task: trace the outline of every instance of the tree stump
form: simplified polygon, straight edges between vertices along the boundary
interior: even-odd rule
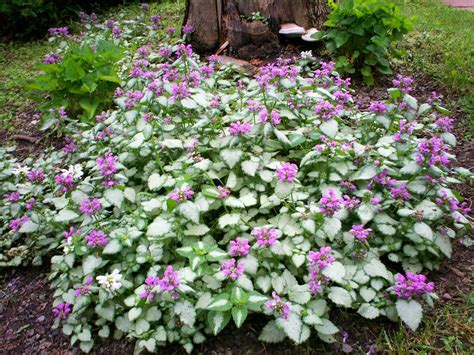
[[[190,42],[197,51],[204,52],[212,52],[226,42],[231,52],[245,59],[270,55],[279,49],[280,45],[285,39],[278,34],[281,24],[292,23],[307,29],[314,28],[321,28],[329,9],[325,0],[187,0],[185,17],[183,24],[191,25],[195,28],[191,36]],[[255,19],[254,13],[259,13],[266,21]]]

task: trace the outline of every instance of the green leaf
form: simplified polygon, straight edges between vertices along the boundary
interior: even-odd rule
[[[112,239],[106,246],[103,250],[102,254],[115,254],[121,251],[122,250],[122,246],[118,239]]]
[[[351,307],[352,303],[352,299],[350,293],[346,290],[340,287],[331,287],[328,296],[329,299],[332,300],[335,304],[340,305],[346,307]]]
[[[120,208],[122,204],[124,199],[124,195],[122,191],[117,189],[107,189],[104,194],[105,199],[112,204]]]
[[[433,232],[432,230],[426,223],[422,222],[417,222],[419,223],[415,223],[414,228],[415,233],[422,237],[431,241],[433,240]]]
[[[403,322],[414,331],[417,329],[421,322],[423,314],[423,310],[421,304],[414,300],[409,300],[400,299],[396,301],[396,308],[398,315]]]
[[[325,318],[321,318],[321,320],[323,324],[321,325],[316,325],[315,328],[319,333],[326,335],[331,335],[336,334],[339,330],[331,321]]]
[[[135,326],[135,330],[138,336],[146,332],[150,329],[150,325],[148,321],[142,318],[138,320]]]
[[[331,138],[334,138],[336,135],[338,131],[338,124],[336,120],[332,119],[333,120],[325,121],[320,125],[319,129],[320,129],[322,133]]]
[[[369,319],[373,319],[377,318],[380,314],[380,310],[375,307],[367,303],[363,303],[359,308],[357,312],[359,314],[365,318]]]
[[[196,312],[192,303],[184,299],[184,301],[177,302],[174,307],[174,310],[177,315],[179,315],[181,322],[191,327],[193,327],[194,324],[196,319]]]
[[[220,152],[220,155],[224,163],[226,163],[231,169],[239,162],[243,155],[242,151],[238,149],[225,149]]]
[[[92,273],[97,267],[99,267],[102,262],[102,258],[98,256],[92,255],[88,255],[84,260],[82,266],[84,274],[84,275],[88,275]]]
[[[346,271],[345,268],[343,264],[337,261],[334,262],[328,265],[323,269],[322,274],[330,279],[335,282],[339,283],[343,283],[343,279],[345,275]]]
[[[194,203],[190,201],[186,201],[178,206],[178,209],[181,214],[189,220],[196,224],[200,223],[199,222],[200,211],[198,206]]]
[[[170,232],[171,230],[171,224],[166,220],[160,217],[156,217],[153,223],[148,226],[147,232],[147,236],[154,237],[158,237],[163,236]]]
[[[31,233],[35,232],[39,229],[39,225],[30,220],[28,221],[22,225],[19,231],[19,233]]]
[[[135,308],[130,309],[128,313],[128,319],[131,321],[133,321],[139,318],[142,313],[142,309],[137,307],[133,307]]]
[[[232,311],[232,317],[237,328],[240,328],[243,323],[247,317],[248,313],[248,311],[246,307],[233,307],[231,313]]]
[[[303,324],[300,317],[296,313],[290,312],[290,313],[287,319],[280,317],[276,320],[277,325],[284,331],[287,336],[297,344],[301,344],[309,338],[310,334],[310,328]]]
[[[275,194],[278,198],[283,199],[290,195],[294,188],[294,183],[285,181],[278,180],[278,181],[275,188]]]
[[[64,209],[60,211],[59,212],[54,218],[56,222],[66,222],[74,219],[80,216],[75,212],[71,210],[67,209]]]
[[[284,332],[279,328],[274,320],[271,320],[270,322],[266,324],[261,333],[258,339],[265,342],[270,343],[276,343],[280,342],[284,340],[286,336]]]
[[[208,305],[207,309],[213,311],[220,311],[218,312],[226,311],[230,310],[232,308],[232,304],[229,299],[229,295],[227,294],[220,294],[212,299],[212,302]]]
[[[208,322],[214,335],[216,335],[221,332],[228,323],[231,317],[231,313],[229,312],[209,312],[208,315]]]

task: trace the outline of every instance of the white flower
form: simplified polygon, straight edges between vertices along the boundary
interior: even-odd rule
[[[82,164],[76,164],[69,167],[69,171],[73,174],[74,179],[77,179],[83,176]]]
[[[67,170],[65,169],[61,169],[62,173],[62,174],[65,178],[68,174],[72,174],[74,179],[77,179],[83,176],[83,172],[82,167],[80,164],[74,164],[76,165],[71,165]]]
[[[30,168],[27,166],[22,166],[20,165],[12,170],[13,174],[17,176],[21,174],[27,175],[30,171]]]
[[[312,51],[310,50],[306,51],[302,51],[300,54],[301,58],[304,59],[311,59],[313,56]]]
[[[121,281],[122,277],[118,269],[114,269],[111,274],[101,275],[103,276],[97,276],[96,278],[98,282],[103,288],[108,289],[112,291],[118,290],[122,285]]]

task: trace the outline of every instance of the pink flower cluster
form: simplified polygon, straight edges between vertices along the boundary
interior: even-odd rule
[[[41,183],[45,178],[45,176],[43,170],[39,168],[40,169],[32,169],[27,175],[28,179],[32,182],[36,182]]]
[[[68,171],[67,171],[55,176],[55,180],[60,189],[61,193],[65,193],[74,189],[74,182],[73,173]]]
[[[257,246],[260,247],[268,247],[272,246],[276,242],[279,237],[278,231],[275,228],[269,229],[266,227],[260,227],[262,228],[257,228],[252,230],[251,235],[252,235],[256,236],[257,240]]]
[[[402,75],[398,74],[396,79],[392,80],[393,85],[396,87],[400,88],[400,90],[404,93],[408,93],[412,90],[413,78],[408,76],[409,77],[403,77]]]
[[[150,300],[154,299],[155,295],[153,289],[158,285],[162,292],[169,291],[174,298],[180,297],[176,289],[180,286],[180,281],[178,277],[178,272],[174,270],[170,264],[165,270],[163,278],[156,277],[152,276],[147,277],[145,281],[145,291],[139,295],[140,298]]]
[[[246,122],[233,122],[235,123],[231,123],[229,129],[229,133],[234,136],[240,135],[244,135],[250,132],[252,128],[252,126],[250,123]]]
[[[80,207],[80,211],[86,215],[91,215],[98,211],[102,208],[102,206],[99,200],[100,199],[94,198],[90,201],[87,197],[81,202]]]
[[[97,164],[99,168],[99,173],[104,176],[109,176],[115,174],[117,171],[116,162],[117,164],[117,158],[111,153],[106,153],[104,157],[100,157],[96,159]]]
[[[142,92],[138,90],[134,91],[127,91],[125,94],[126,98],[125,103],[125,108],[127,109],[131,109],[138,105],[140,101],[144,96],[143,92]]]
[[[186,84],[183,81],[178,84],[175,83],[171,84],[171,88],[172,94],[171,99],[174,103],[175,102],[179,99],[183,99],[188,97],[191,95],[187,88]]]
[[[223,261],[221,264],[221,270],[224,275],[228,277],[234,281],[241,275],[243,274],[244,270],[244,262],[239,262],[236,266],[236,261],[233,257],[231,260],[227,261]]]
[[[447,132],[451,132],[453,130],[454,126],[454,120],[448,117],[440,117],[442,118],[438,118],[435,122],[435,126],[440,129]]]
[[[226,199],[230,194],[231,193],[229,188],[225,186],[217,186],[218,191],[219,193],[218,198],[222,199]]]
[[[85,237],[85,239],[89,247],[94,248],[102,248],[106,246],[109,242],[109,241],[106,235],[103,231],[97,230],[93,230],[92,232]]]
[[[281,317],[285,319],[288,319],[289,314],[290,310],[290,306],[287,304],[281,301],[281,298],[275,293],[277,292],[272,292],[272,300],[268,300],[265,304],[266,307],[273,310]]]
[[[184,185],[181,189],[179,188],[175,188],[172,193],[171,193],[167,196],[177,202],[181,202],[190,199],[194,194],[193,190],[187,185]]]
[[[315,107],[315,112],[319,115],[322,120],[327,121],[338,115],[339,115],[340,111],[342,110],[343,106],[339,104],[335,106],[331,103],[329,101],[323,100],[322,99]]]
[[[27,216],[22,216],[24,217],[17,218],[11,221],[10,220],[9,226],[12,231],[18,231],[24,224],[30,220],[31,219]]]
[[[399,274],[395,277],[396,285],[392,286],[392,289],[396,294],[399,298],[405,299],[409,299],[413,297],[418,297],[423,295],[429,293],[433,292],[434,288],[434,282],[426,282],[426,276],[421,274],[415,274],[410,272],[406,272],[406,276]]]
[[[277,178],[281,181],[286,181],[291,182],[295,180],[298,170],[298,166],[295,164],[287,162],[283,163],[282,163],[280,167],[276,169],[276,174]]]
[[[338,196],[337,195],[333,189],[329,188],[326,193],[322,194],[322,197],[319,202],[320,206],[320,209],[323,214],[329,217],[332,217],[336,212],[340,210],[343,200]]]
[[[371,112],[383,115],[384,114],[387,112],[387,106],[384,102],[380,101],[374,101],[370,104],[369,111]]]
[[[4,194],[4,199],[8,202],[18,202],[20,198],[20,195],[18,191],[15,192]]]
[[[311,251],[308,253],[309,263],[309,276],[311,281],[307,282],[311,292],[316,295],[316,294],[320,293],[324,284],[327,283],[327,278],[322,275],[321,271],[330,264],[335,261],[335,258],[330,255],[332,251],[331,247],[321,247],[319,251]]]
[[[57,306],[52,309],[52,311],[55,317],[62,320],[66,319],[68,316],[72,311],[72,304],[66,303],[64,302],[57,305]]]
[[[281,117],[278,111],[274,110],[272,110],[269,118],[268,112],[266,109],[263,109],[259,114],[259,120],[262,124],[266,123],[268,119],[270,118],[270,120],[273,125],[277,125],[281,124]]]
[[[370,228],[364,228],[364,224],[355,224],[353,225],[352,226],[352,230],[351,228],[350,233],[362,243],[365,243],[367,239],[372,231],[372,229]]]
[[[448,150],[448,146],[445,144],[441,138],[432,137],[428,140],[423,140],[419,143],[417,148],[420,154],[416,155],[415,158],[416,162],[419,164],[427,163],[428,165],[433,166],[439,163],[440,165],[445,166],[450,163],[449,159],[447,155],[445,155],[445,151]]]
[[[241,256],[241,257],[245,256],[249,254],[250,250],[249,240],[244,238],[236,238],[236,240],[231,240],[230,243],[230,248],[229,255],[234,256]]]
[[[84,284],[73,292],[77,296],[81,296],[86,295],[91,293],[91,291],[90,287],[93,283],[93,277],[88,277],[90,278],[87,278]]]

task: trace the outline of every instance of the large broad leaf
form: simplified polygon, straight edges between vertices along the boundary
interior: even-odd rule
[[[171,228],[171,224],[166,220],[160,217],[157,217],[153,222],[153,223],[148,226],[147,232],[147,236],[156,237],[163,236],[169,232],[170,232]]]
[[[178,208],[179,210],[182,215],[190,220],[198,225],[199,221],[200,211],[198,206],[194,203],[189,201],[182,203]]]
[[[308,339],[310,334],[310,330],[307,326],[303,324],[299,315],[291,311],[287,319],[280,317],[276,320],[278,326],[284,331],[287,336],[297,344],[301,344]]]
[[[240,328],[247,317],[248,313],[248,311],[246,307],[233,307],[231,313],[232,313],[232,317],[238,329],[239,328]]]
[[[228,323],[231,317],[231,313],[229,312],[217,312],[213,311],[208,313],[208,322],[212,331],[214,335],[216,335],[221,332]]]
[[[92,255],[88,255],[84,260],[82,265],[83,269],[84,275],[87,275],[91,273],[101,264],[102,260],[102,258],[98,256]]]
[[[274,320],[273,320],[268,323],[265,326],[262,330],[262,331],[259,337],[259,340],[269,343],[276,343],[280,342],[284,340],[286,336],[284,332],[279,328]]]
[[[194,325],[196,317],[196,312],[193,305],[190,301],[185,300],[176,303],[174,309],[175,313],[180,317],[181,322],[191,327]]]
[[[367,303],[363,303],[359,308],[357,312],[358,313],[365,318],[369,319],[373,319],[378,317],[380,314],[380,310],[375,307]]]
[[[112,204],[120,208],[122,204],[124,199],[124,195],[122,191],[117,189],[107,189],[104,194],[105,199]]]
[[[319,127],[322,133],[331,138],[334,138],[336,135],[338,131],[338,124],[336,120],[332,119],[331,120],[323,122]]]
[[[328,296],[335,304],[340,305],[346,307],[351,307],[352,303],[352,299],[350,293],[346,290],[340,287],[331,287]]]
[[[75,212],[71,210],[67,209],[64,209],[60,211],[59,212],[55,217],[55,221],[58,222],[66,222],[74,219],[80,216]]]
[[[239,162],[242,157],[243,153],[241,150],[237,149],[225,149],[220,152],[220,155],[224,162],[231,168],[232,168]]]
[[[396,303],[396,309],[400,319],[414,331],[417,329],[421,322],[423,314],[423,312],[421,304],[414,300],[407,300],[399,299]]]

